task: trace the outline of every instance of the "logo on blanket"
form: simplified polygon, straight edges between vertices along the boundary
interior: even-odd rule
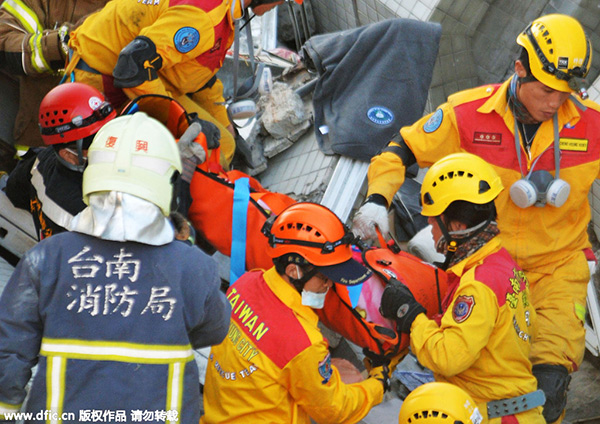
[[[200,35],[197,29],[190,27],[183,27],[176,32],[174,36],[174,43],[177,50],[182,53],[186,53],[194,49],[198,44],[200,39]]]
[[[318,367],[319,374],[320,374],[323,379],[322,384],[326,384],[330,379],[332,375],[332,371],[331,358],[330,354],[327,354],[323,361],[319,362]]]
[[[475,302],[473,296],[467,296],[461,295],[456,298],[452,312],[454,320],[458,323],[461,323],[467,320],[471,313]]]
[[[393,122],[394,118],[393,112],[387,108],[382,106],[375,106],[370,108],[367,112],[367,117],[374,123],[380,125],[387,125]]]
[[[427,121],[423,126],[423,130],[427,133],[431,133],[437,130],[440,126],[442,122],[443,118],[443,111],[439,108]]]

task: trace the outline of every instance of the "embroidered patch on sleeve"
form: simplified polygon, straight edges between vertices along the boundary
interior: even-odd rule
[[[174,36],[174,44],[177,50],[182,53],[187,53],[195,48],[198,44],[200,39],[200,35],[198,31],[194,28],[190,27],[183,27],[176,32]]]
[[[321,384],[326,384],[330,379],[332,375],[331,355],[328,353],[326,357],[318,364],[318,369],[319,373],[323,379]]]
[[[471,313],[475,304],[473,296],[466,296],[462,295],[457,297],[454,303],[452,314],[454,319],[456,323],[461,323],[467,320]]]
[[[423,126],[423,130],[427,133],[431,133],[437,130],[440,126],[443,120],[443,111],[439,108],[427,121]]]

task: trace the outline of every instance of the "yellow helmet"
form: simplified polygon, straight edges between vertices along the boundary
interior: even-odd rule
[[[484,423],[483,417],[472,398],[462,389],[452,384],[443,382],[430,382],[422,385],[418,387],[409,394],[404,401],[400,410],[399,417],[399,424],[453,424],[457,423],[468,424],[480,424]]]
[[[421,188],[422,216],[440,216],[453,201],[461,200],[477,204],[484,204],[494,200],[503,188],[500,178],[490,164],[481,158],[470,153],[462,152],[448,155],[432,165],[425,175]]]
[[[103,126],[95,136],[88,151],[88,164],[83,175],[82,189],[84,202],[88,204],[90,194],[103,191],[118,191],[130,194],[151,202],[160,208],[165,216],[169,215],[175,177],[181,172],[182,166],[178,149],[174,137],[164,125],[142,112],[138,112],[134,114],[117,117]]]
[[[557,14],[550,14],[538,18],[531,22],[523,32],[518,35],[516,42],[527,50],[532,74],[539,81],[549,87],[562,92],[580,92],[584,83],[583,79],[588,73],[592,60],[592,50],[590,41],[586,36],[580,23],[574,18],[567,15]]]

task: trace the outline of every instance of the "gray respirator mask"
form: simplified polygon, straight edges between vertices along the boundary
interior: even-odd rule
[[[554,139],[553,148],[554,154],[556,175],[552,176],[547,170],[534,170],[538,161],[545,152],[544,152],[535,160],[529,173],[524,177],[521,170],[522,178],[511,185],[509,192],[510,197],[514,204],[521,208],[527,208],[534,205],[539,207],[543,207],[548,204],[554,207],[561,207],[568,199],[570,192],[570,185],[559,177],[560,171],[560,162],[561,154],[559,146],[558,124],[556,114],[553,119],[554,129]],[[522,170],[521,157],[521,148],[519,138],[519,131],[515,120],[515,144],[519,165],[519,169]]]

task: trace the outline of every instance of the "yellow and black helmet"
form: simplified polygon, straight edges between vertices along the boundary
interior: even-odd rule
[[[538,18],[531,22],[517,37],[516,42],[527,50],[532,74],[539,81],[549,87],[562,92],[578,92],[583,88],[584,78],[588,73],[592,62],[592,51],[591,44],[579,22],[571,16],[560,14],[550,14]]]
[[[448,155],[434,163],[426,173],[421,188],[422,216],[440,216],[452,202],[460,200],[478,204],[485,204],[494,200],[503,189],[503,185],[500,178],[491,165],[481,158],[471,153],[462,152]]]

